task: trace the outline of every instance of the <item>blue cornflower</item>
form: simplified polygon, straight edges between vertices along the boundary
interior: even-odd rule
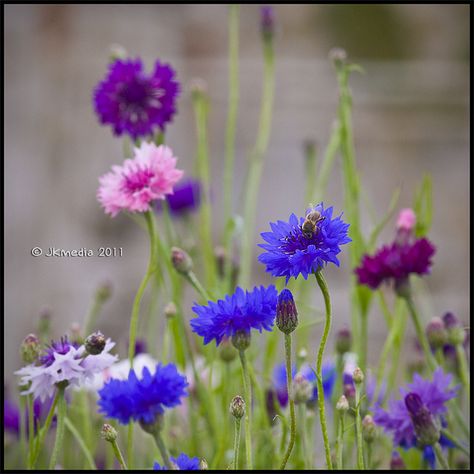
[[[383,427],[386,432],[392,432],[394,445],[409,449],[417,446],[417,435],[415,431],[413,411],[408,408],[406,401],[408,397],[415,397],[419,405],[441,426],[445,423],[443,416],[447,410],[445,403],[456,396],[458,387],[449,388],[453,378],[451,374],[446,374],[439,368],[434,371],[432,381],[422,379],[420,375],[415,374],[412,383],[408,385],[408,389],[399,389],[403,398],[399,400],[390,400],[388,404],[389,409],[386,411],[379,407],[375,408],[374,422]],[[433,463],[433,451],[431,446],[423,446],[423,455],[428,462]],[[450,441],[441,435],[438,442],[445,447],[451,446]]]
[[[188,384],[185,376],[179,374],[174,363],[164,366],[160,363],[156,367],[155,373],[151,374],[147,367],[143,368],[142,377],[138,378],[133,370],[130,371],[127,380],[112,379],[98,392],[100,397],[98,403],[101,413],[110,418],[117,418],[121,424],[127,424],[132,420],[148,423],[153,423],[158,415],[163,414],[165,407],[170,408],[181,404],[181,396],[187,396],[185,389]]]
[[[179,470],[199,470],[200,461],[198,457],[189,458],[186,454],[182,453],[176,458],[170,457],[171,462],[178,466]],[[168,470],[166,466],[161,466],[159,463],[155,462],[152,470]]]
[[[266,251],[258,256],[258,260],[267,266],[266,270],[274,276],[285,276],[287,282],[292,277],[297,278],[301,273],[306,280],[309,274],[317,271],[330,262],[339,266],[339,261],[337,257],[341,250],[339,245],[346,244],[352,240],[347,236],[349,224],[344,223],[341,218],[342,214],[332,220],[333,207],[325,209],[322,203],[308,210],[305,218],[299,218],[293,213],[289,218],[289,222],[279,221],[270,224],[272,231],[261,233],[262,238],[268,243],[258,245]]]
[[[256,287],[250,292],[237,287],[233,295],[226,295],[225,299],[215,302],[209,301],[207,306],[195,304],[192,309],[198,315],[190,323],[193,331],[204,338],[204,345],[215,339],[218,346],[224,336],[232,337],[239,333],[250,335],[251,329],[271,331],[276,313],[277,296],[278,292],[272,284],[268,288],[262,287]]]

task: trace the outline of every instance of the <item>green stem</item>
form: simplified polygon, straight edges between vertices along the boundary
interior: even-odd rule
[[[31,458],[33,454],[34,446],[35,431],[34,406],[34,400],[32,394],[27,394],[28,414],[28,456],[27,458],[29,467],[31,464]]]
[[[203,299],[207,301],[211,300],[211,296],[209,294],[200,282],[197,277],[193,271],[189,271],[185,276],[186,278],[200,295]]]
[[[441,467],[445,470],[450,470],[450,468],[446,459],[445,458],[440,445],[439,442],[438,442],[433,445],[433,446],[436,456],[436,457],[440,463]]]
[[[456,352],[459,368],[459,372],[461,381],[466,391],[467,399],[469,405],[470,401],[470,391],[469,372],[467,366],[466,358],[464,349],[462,344],[456,344]]]
[[[288,446],[280,466],[280,470],[284,470],[293,448],[295,443],[296,433],[295,406],[294,401],[292,395],[292,375],[291,352],[291,334],[285,334],[285,351],[287,383],[287,391],[289,399],[290,419],[290,438]]]
[[[326,317],[325,324],[318,352],[316,366],[318,393],[318,406],[325,451],[327,469],[332,470],[332,465],[329,441],[328,436],[325,412],[324,393],[322,381],[322,362],[324,351],[328,336],[331,324],[331,307],[330,296],[327,284],[321,270],[320,270],[315,273],[316,279],[323,295],[325,303],[326,313]]]
[[[31,469],[34,469],[42,447],[45,437],[49,430],[59,398],[60,394],[60,390],[57,390],[43,427],[40,430],[37,437],[37,441],[34,452],[31,462]]]
[[[59,453],[61,451],[64,438],[66,410],[67,406],[64,394],[65,387],[58,387],[57,417],[57,422],[55,442],[53,448],[50,460],[49,466],[49,470],[54,470],[56,466]]]
[[[367,470],[372,470],[372,443],[367,443],[366,447],[367,447],[366,451],[367,457]]]
[[[166,447],[161,436],[161,435],[160,431],[156,431],[153,435],[158,448],[161,454],[163,462],[167,468],[169,470],[173,470],[173,467],[170,461],[168,452]]]
[[[91,306],[87,314],[84,325],[84,329],[83,333],[85,337],[86,336],[91,333],[96,324],[97,319],[103,304],[102,298],[98,298],[95,295],[91,305]]]
[[[241,419],[236,418],[235,421],[234,443],[234,470],[238,470],[239,463],[239,459],[240,439],[240,433]]]
[[[66,417],[64,421],[66,426],[76,440],[83,453],[88,464],[92,470],[97,470],[93,457],[85,441],[80,434],[71,421]]]
[[[245,419],[245,433],[246,455],[246,468],[251,471],[252,467],[252,457],[251,434],[251,417],[252,405],[251,392],[250,379],[245,351],[241,350],[240,349],[239,353],[242,369],[244,386],[245,400],[246,404]]]
[[[362,384],[355,384],[355,414],[356,420],[355,424],[357,445],[357,465],[359,470],[365,470],[364,462],[363,449],[362,426],[360,411],[361,393]]]
[[[88,449],[92,449],[93,445],[91,438],[92,427],[91,422],[91,412],[89,406],[88,392],[83,390],[79,393],[80,399],[81,412],[82,422],[82,427],[84,434],[84,440],[85,444]],[[90,461],[86,458],[86,462]],[[67,426],[67,422],[70,420],[67,420],[66,424]]]
[[[307,429],[306,422],[307,418],[306,413],[306,403],[301,403],[298,408],[299,414],[299,420],[301,437],[302,459],[302,470],[306,469],[306,464],[308,448],[307,437]]]
[[[133,450],[134,446],[133,439],[134,425],[133,423],[129,423],[127,433],[127,458],[130,471],[132,468],[133,470]]]
[[[264,158],[268,145],[270,134],[273,109],[273,101],[275,84],[274,71],[274,58],[273,45],[271,39],[266,39],[263,44],[264,56],[263,93],[260,114],[260,120],[256,144],[250,156],[248,173],[245,186],[244,221],[241,245],[241,263],[239,277],[239,286],[244,288],[248,287],[251,272],[253,243],[253,233],[255,229],[255,224],[258,198],[258,194],[263,167]]]
[[[468,456],[470,456],[470,451],[467,449],[465,447],[453,434],[445,429],[441,429],[441,434],[448,439],[454,444],[455,444],[458,449]]]
[[[127,470],[129,469],[126,464],[121,451],[118,445],[117,440],[112,440],[111,443],[115,456],[121,466],[122,471],[123,470]]]
[[[422,347],[428,367],[432,373],[436,369],[437,365],[436,361],[430,349],[429,344],[422,326],[411,295],[406,295],[404,297],[410,313],[414,324],[417,337]]]
[[[345,411],[340,411],[338,418],[339,419],[337,432],[336,447],[335,445],[336,456],[337,470],[343,470],[343,447],[344,425],[344,419]]]

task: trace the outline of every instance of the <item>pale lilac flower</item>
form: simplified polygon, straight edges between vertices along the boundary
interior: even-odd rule
[[[143,142],[140,147],[134,149],[134,159],[127,159],[122,166],[114,165],[112,171],[99,178],[100,186],[97,193],[97,198],[107,213],[114,217],[122,210],[133,212],[145,212],[149,210],[152,202],[158,199],[163,199],[168,195],[173,193],[173,187],[183,174],[182,170],[176,169],[176,163],[177,159],[170,148],[163,145],[157,146],[151,143]]]

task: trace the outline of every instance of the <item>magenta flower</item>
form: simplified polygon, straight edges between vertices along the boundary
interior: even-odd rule
[[[97,198],[107,213],[114,217],[122,210],[133,212],[147,212],[150,208],[150,203],[158,199],[164,199],[166,195],[173,193],[173,187],[183,174],[182,170],[176,169],[176,163],[177,159],[169,147],[162,145],[158,147],[151,143],[143,142],[140,147],[134,149],[134,158],[125,160],[123,166],[113,166],[112,171],[99,178],[100,186],[97,193]]]
[[[407,278],[412,272],[421,275],[429,273],[430,267],[432,263],[431,258],[435,252],[435,247],[427,238],[423,238],[411,243],[406,242],[402,243],[395,242],[389,246],[382,247],[374,256],[366,255],[363,258],[360,266],[355,269],[360,284],[366,285],[373,289],[378,288],[383,281],[387,281],[393,279],[397,283],[401,282]]]

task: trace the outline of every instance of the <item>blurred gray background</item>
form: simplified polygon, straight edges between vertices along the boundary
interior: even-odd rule
[[[107,218],[95,198],[99,177],[122,159],[122,141],[114,138],[109,127],[100,127],[92,109],[92,89],[106,73],[110,44],[121,43],[133,57],[142,56],[149,71],[157,57],[173,65],[184,88],[178,103],[179,112],[168,131],[167,141],[179,158],[179,165],[192,175],[195,152],[195,133],[188,85],[197,76],[207,81],[211,104],[210,124],[215,244],[221,235],[222,177],[227,106],[227,5],[5,5],[5,298],[4,347],[6,378],[21,365],[17,350],[23,337],[36,328],[39,311],[46,305],[52,309],[54,333],[58,336],[83,319],[97,284],[105,278],[112,280],[115,294],[105,307],[99,327],[120,342],[123,353],[134,294],[146,267],[148,247],[146,234],[126,217]],[[350,82],[354,98],[354,129],[357,159],[366,196],[379,217],[384,214],[395,186],[402,185],[400,207],[409,206],[423,173],[432,173],[434,185],[434,220],[430,237],[437,247],[432,275],[426,279],[431,297],[423,299],[421,309],[425,319],[451,309],[467,322],[469,274],[469,7],[465,5],[280,5],[276,5],[276,92],[272,132],[261,189],[255,238],[273,220],[304,210],[304,175],[303,140],[313,139],[323,151],[335,116],[338,96],[334,71],[326,56],[333,46],[345,47],[350,59],[364,66],[365,74],[354,74]],[[243,184],[246,156],[255,139],[261,89],[262,58],[258,27],[259,7],[255,5],[241,6],[241,82],[235,177],[238,192]],[[123,258],[33,258],[29,253],[33,246],[72,248],[123,247]],[[342,270],[328,269],[328,280],[334,293],[335,327],[348,320],[348,264],[343,256]],[[376,362],[385,332],[384,320],[375,307],[370,320],[369,360]],[[337,159],[325,201],[333,204],[338,212],[344,210],[340,163]],[[254,282],[270,283],[262,265],[254,264]],[[393,237],[394,219],[380,238],[387,242]],[[372,226],[368,214],[363,215],[368,234]]]

